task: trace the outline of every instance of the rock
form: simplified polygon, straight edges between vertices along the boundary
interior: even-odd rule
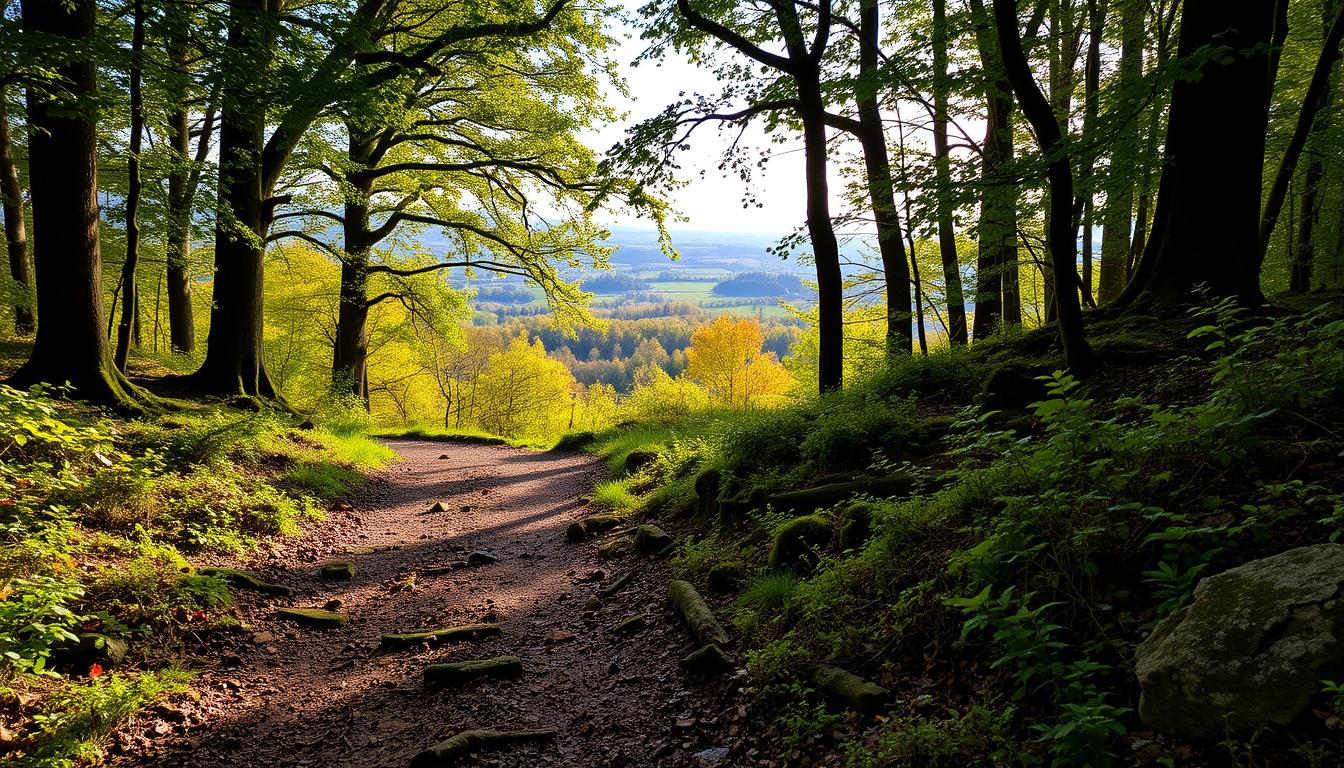
[[[847,707],[851,710],[866,714],[872,714],[880,710],[887,700],[889,695],[886,689],[838,667],[819,663],[813,668],[811,677],[818,690],[828,698]]]
[[[583,523],[577,521],[570,524],[566,530],[566,540],[572,543],[578,543],[584,541],[587,537],[588,533]]]
[[[477,659],[431,665],[424,670],[424,680],[427,685],[460,685],[477,679],[486,678],[505,679],[521,677],[523,670],[520,658],[516,656],[502,656],[488,659]]]
[[[323,609],[329,611],[336,611],[344,604],[340,599],[330,599],[323,605]]]
[[[986,410],[1009,411],[1026,408],[1035,402],[1044,400],[1048,395],[1045,383],[1037,377],[1050,375],[1050,370],[1045,368],[1035,368],[1018,363],[1010,363],[993,371],[986,380],[981,395],[981,403]]]
[[[502,629],[498,624],[486,623],[472,624],[403,633],[384,634],[381,638],[381,645],[385,648],[411,647],[424,643],[432,645],[454,642],[464,642],[502,634]]]
[[[270,595],[289,596],[293,591],[287,586],[267,581],[259,575],[251,572],[238,569],[209,567],[197,570],[200,575],[222,578],[231,586],[238,589],[245,589]]]
[[[737,562],[725,562],[714,565],[709,571],[706,577],[707,587],[715,593],[724,594],[734,593],[738,590],[745,577],[744,568]]]
[[[819,561],[819,552],[828,545],[832,537],[832,528],[830,522],[818,515],[810,515],[794,519],[783,525],[777,532],[769,554],[769,564],[771,568],[792,570],[801,573],[810,573]]]
[[[708,677],[712,677],[725,674],[733,669],[732,662],[717,644],[708,643],[684,657],[680,661],[680,666],[690,674]]]
[[[841,514],[840,547],[841,551],[859,550],[864,546],[871,535],[873,506],[871,502],[861,500],[850,503]]]
[[[729,645],[729,636],[691,583],[681,580],[673,580],[669,585],[668,594],[672,603],[687,625],[693,637],[702,645],[711,643],[723,646]]]
[[[439,768],[455,764],[459,759],[471,753],[487,749],[496,749],[513,743],[543,741],[555,738],[559,731],[554,730],[545,730],[502,732],[491,730],[471,730],[461,732],[416,755],[411,762],[411,768]]]
[[[1344,601],[1339,598],[1344,579],[1344,544],[1317,544],[1251,562],[1200,581],[1190,603],[1162,621],[1136,651],[1136,671],[1141,689],[1139,716],[1152,727],[1194,739],[1216,739],[1231,733],[1250,732],[1268,724],[1286,724],[1296,718],[1320,689],[1320,679],[1338,680],[1344,672]]]
[[[633,537],[629,536],[621,536],[609,539],[605,541],[598,547],[597,552],[598,556],[604,558],[613,558],[622,556],[631,553],[635,548],[635,541]]]
[[[332,562],[321,565],[320,572],[321,577],[325,579],[352,579],[356,571],[354,564],[347,562]]]
[[[719,497],[722,486],[723,478],[722,471],[715,469],[709,469],[697,476],[694,485],[698,503],[698,510],[701,515],[707,517],[716,516],[719,512]]]
[[[443,513],[448,511],[446,505],[441,501],[436,501],[427,511],[427,513]]]
[[[634,450],[627,455],[624,464],[625,474],[632,474],[638,471],[652,462],[659,456],[656,452],[647,450]]]
[[[442,454],[437,458],[440,460],[447,460],[450,458],[448,454]]]
[[[703,749],[691,756],[701,765],[717,765],[728,759],[728,750],[727,746],[711,746],[711,748]]]
[[[276,611],[277,618],[293,621],[302,625],[318,628],[334,628],[343,626],[350,620],[347,615],[331,611],[309,608],[281,608]]]
[[[315,429],[315,423],[310,419],[306,419],[298,425],[298,429],[307,431]]]
[[[622,520],[619,516],[611,514],[599,514],[586,517],[581,521],[585,531],[588,534],[595,534],[604,532],[612,529],[621,524]]]
[[[879,498],[907,496],[914,491],[919,483],[914,476],[906,474],[897,474],[878,478],[871,478],[833,483],[802,489],[771,494],[765,500],[779,511],[793,511],[810,514],[817,510],[831,507],[856,495],[863,495]]]
[[[599,590],[598,596],[602,598],[609,597],[619,591],[626,586],[633,574],[633,571],[629,571],[612,580]]]
[[[601,610],[604,604],[598,597],[589,597],[584,603],[582,607],[583,612],[588,613],[595,613]]]
[[[490,552],[482,550],[477,550],[469,553],[466,561],[468,565],[483,565],[495,563],[499,560],[498,556]]]
[[[574,632],[562,630],[556,630],[549,633],[545,638],[545,644],[557,644],[567,642],[574,640],[577,636]]]
[[[634,634],[639,632],[647,627],[647,617],[643,614],[635,614],[624,619],[613,626],[612,631],[617,634]]]
[[[251,637],[251,642],[256,645],[261,645],[275,641],[275,636],[269,632],[256,632]]]
[[[642,524],[636,528],[634,539],[635,549],[642,554],[652,555],[662,551],[673,543],[673,537],[654,524]]]
[[[694,754],[693,757],[701,766],[714,766],[718,765],[727,759],[730,751],[727,747],[715,747],[703,750]]]

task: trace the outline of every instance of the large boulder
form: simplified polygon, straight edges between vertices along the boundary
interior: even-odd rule
[[[832,539],[832,526],[827,519],[819,515],[809,515],[794,519],[784,524],[777,532],[769,554],[769,564],[771,568],[790,570],[803,574],[811,573],[819,559],[820,552],[826,548]]]
[[[1268,724],[1287,724],[1299,715],[1319,690],[1321,679],[1339,679],[1344,672],[1344,602],[1339,598],[1344,582],[1344,544],[1321,544],[1300,548],[1246,564],[1200,581],[1189,604],[1162,621],[1136,651],[1136,670],[1141,688],[1140,715],[1150,726],[1194,739],[1217,739],[1229,733],[1247,732]]]

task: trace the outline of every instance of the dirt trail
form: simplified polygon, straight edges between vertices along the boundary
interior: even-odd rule
[[[462,729],[556,728],[560,735],[549,744],[512,746],[463,763],[487,766],[702,766],[693,753],[727,745],[720,713],[729,705],[722,693],[684,679],[676,661],[692,646],[665,606],[666,566],[629,556],[613,563],[597,561],[594,545],[566,543],[565,526],[586,514],[581,500],[604,470],[592,457],[576,454],[542,454],[501,447],[396,440],[388,442],[403,458],[352,499],[354,510],[336,513],[306,539],[277,552],[261,568],[267,576],[294,589],[294,595],[269,599],[239,591],[240,615],[256,634],[220,650],[219,664],[200,675],[200,702],[171,705],[127,728],[114,764],[253,768],[406,766],[420,750]],[[428,664],[503,655],[521,656],[525,672],[520,679],[478,682],[456,690],[427,689],[422,674]],[[498,620],[504,634],[467,643],[389,651],[379,649],[381,634]],[[318,607],[335,599],[351,621],[339,629],[305,629],[274,618],[276,607]],[[586,600],[627,570],[635,576],[594,615],[582,611]],[[350,560],[358,571],[349,581],[321,580],[317,566],[328,560]],[[611,625],[641,611],[650,619],[648,628],[629,637],[615,634]],[[459,563],[475,550],[492,552],[499,561],[428,575],[426,571]],[[448,511],[427,512],[439,500]],[[414,587],[401,587],[414,572]]]

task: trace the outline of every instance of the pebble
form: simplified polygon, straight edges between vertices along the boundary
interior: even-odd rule
[[[730,750],[726,747],[713,747],[701,751],[694,754],[693,757],[700,765],[709,766],[718,765],[728,758]]]

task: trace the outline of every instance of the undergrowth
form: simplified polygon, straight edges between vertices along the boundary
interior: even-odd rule
[[[1191,313],[1186,354],[1143,369],[1153,400],[1056,372],[1039,380],[1044,397],[1015,413],[992,413],[968,404],[992,358],[1010,364],[1011,341],[941,358],[903,360],[823,397],[768,411],[711,412],[673,423],[630,425],[592,436],[588,449],[607,459],[617,476],[599,494],[638,514],[697,516],[697,528],[672,557],[673,572],[700,583],[717,563],[742,560],[748,579],[726,606],[748,649],[748,689],[765,739],[779,739],[784,753],[843,751],[850,766],[981,765],[1106,766],[1127,760],[1122,736],[1141,729],[1132,664],[1135,647],[1160,619],[1181,607],[1202,577],[1303,544],[1337,540],[1344,520],[1340,428],[1344,423],[1344,321],[1319,313],[1255,318],[1227,300]],[[893,710],[877,720],[837,720],[799,669],[812,660],[838,661],[902,692]],[[772,493],[829,479],[906,473],[918,466],[930,479],[911,496],[815,509],[777,509]],[[813,514],[832,531],[808,572],[771,572],[764,564],[771,537],[793,515]],[[1281,729],[1261,737],[1260,753],[1301,758],[1298,737]],[[1246,750],[1243,740],[1195,750],[1205,764],[1224,764]],[[1153,760],[1191,754],[1189,746],[1161,740],[1148,749]],[[1337,759],[1344,752],[1339,735],[1324,731],[1308,738]],[[648,449],[658,457],[627,474],[625,456]],[[1317,711],[1342,713],[1339,695],[1323,695]],[[1103,338],[1104,348],[1132,352],[1133,343]]]
[[[0,698],[0,726],[18,734],[10,752],[15,765],[50,766],[86,764],[95,760],[107,733],[133,712],[182,686],[187,674],[173,669],[144,668],[149,659],[172,658],[190,638],[236,629],[230,590],[223,580],[195,572],[194,560],[218,554],[244,555],[268,538],[297,534],[305,522],[323,517],[322,502],[343,495],[369,471],[389,461],[393,453],[348,424],[335,410],[318,416],[318,428],[298,428],[290,415],[202,407],[129,422],[59,398],[60,392],[23,392],[0,385],[0,687],[24,704],[10,707]]]

